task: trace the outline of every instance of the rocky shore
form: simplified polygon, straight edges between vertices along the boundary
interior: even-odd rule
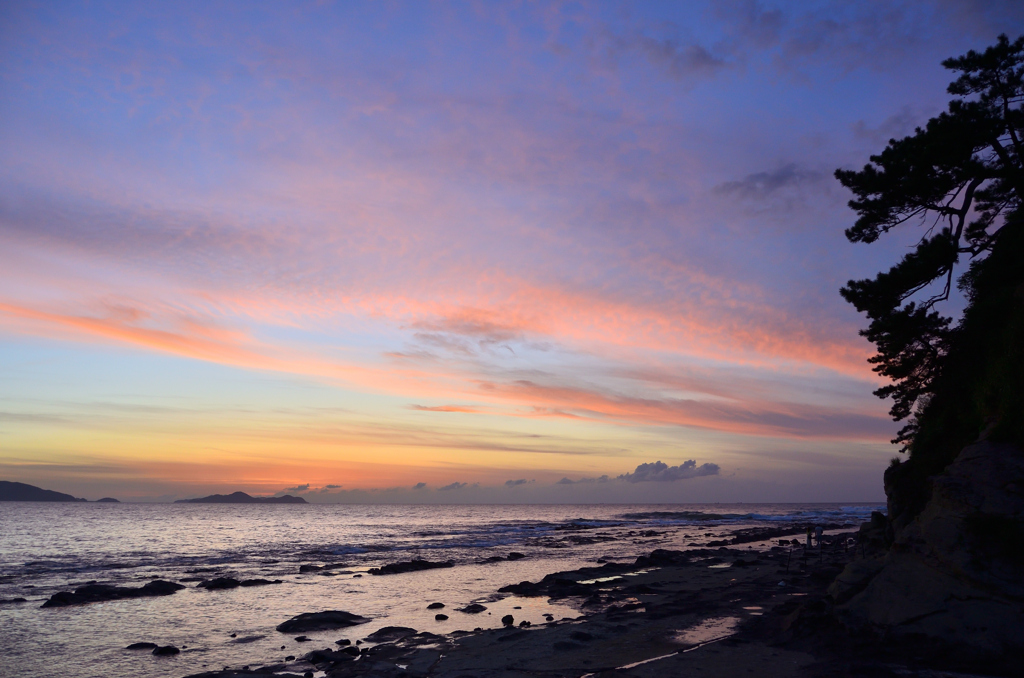
[[[826,536],[820,547],[806,548],[783,539],[768,550],[722,547],[680,551],[656,550],[629,563],[610,563],[547,575],[539,581],[508,584],[498,593],[526,597],[539,596],[571,602],[580,614],[532,626],[507,614],[503,628],[440,635],[401,627],[387,627],[357,642],[342,638],[333,647],[319,647],[276,663],[195,674],[189,678],[325,675],[329,678],[441,676],[487,678],[522,676],[741,676],[906,675],[913,662],[873,649],[871,638],[841,640],[844,631],[834,623],[825,589],[854,554],[853,533]],[[316,626],[325,621],[339,629],[364,620],[337,610],[307,616]],[[303,630],[302,619],[284,622],[288,630]]]

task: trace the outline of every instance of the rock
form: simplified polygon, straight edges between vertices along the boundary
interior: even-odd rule
[[[507,558],[510,561],[521,559],[526,557],[525,554],[517,552],[510,552]]]
[[[124,649],[129,650],[151,650],[156,648],[159,646],[155,643],[149,642],[137,642],[131,644]]]
[[[304,564],[300,565],[299,572],[300,574],[305,573],[319,571],[323,569],[321,566],[310,564]]]
[[[484,611],[488,608],[480,604],[476,603],[473,603],[462,608],[457,608],[457,611],[470,614],[476,614]]]
[[[249,579],[240,582],[240,587],[249,587],[279,584],[284,582],[279,579],[275,580],[270,580],[259,578]]]
[[[18,604],[27,602],[27,599],[23,597],[15,597],[8,599],[0,599],[0,604]]]
[[[415,635],[417,632],[414,628],[395,626],[386,626],[371,634],[364,639],[376,643],[391,642]]]
[[[172,645],[168,645],[166,646],[160,646],[156,647],[152,650],[152,654],[156,656],[171,656],[179,654],[180,650],[176,647]]]
[[[317,665],[325,663],[333,663],[341,661],[349,662],[353,659],[352,655],[346,652],[340,650],[336,651],[328,648],[324,648],[326,649],[313,651],[303,656],[303,660],[307,661],[312,664]]]
[[[384,575],[397,574],[439,568],[449,568],[454,566],[453,561],[438,562],[434,562],[421,559],[414,559],[409,561],[393,563],[377,568],[372,568],[368,570],[369,574],[374,575]]]
[[[211,580],[206,580],[197,584],[197,588],[203,588],[209,590],[219,590],[232,589],[241,586],[241,582],[236,579],[228,577],[221,577]]]
[[[60,592],[54,595],[40,607],[46,608],[60,607],[124,599],[129,599],[169,595],[185,588],[183,585],[161,580],[154,580],[139,588],[121,587],[103,584],[90,584],[80,587],[73,592]]]
[[[348,646],[343,648],[339,651],[353,657],[357,657],[360,653],[359,649],[353,646]]]
[[[332,610],[320,612],[300,614],[277,626],[277,631],[287,633],[322,630],[347,627],[369,622],[371,620],[345,611]]]
[[[301,635],[294,638],[295,642],[310,642],[312,639],[304,635]]]
[[[448,615],[442,613],[440,614],[436,614],[435,616],[435,620],[438,621],[444,621],[449,619]]]
[[[236,639],[228,641],[233,644],[247,644],[255,642],[266,638],[266,635],[260,634],[255,635],[247,636],[240,638],[235,637],[236,633],[231,636]]]
[[[341,646],[347,646],[351,645],[351,641],[348,639],[340,639],[334,642],[338,645]]]
[[[430,603],[427,607],[428,610],[437,609],[441,609],[445,607],[445,604],[439,602]]]
[[[532,626],[531,622],[526,620],[524,620],[519,623],[519,627],[523,628]]]
[[[1011,445],[984,441],[967,446],[942,473],[931,478],[931,494],[920,513],[910,518],[906,511],[890,526],[877,517],[862,530],[865,546],[858,545],[858,555],[835,580],[829,590],[841,621],[852,628],[873,628],[898,639],[926,638],[966,659],[1001,666],[1011,657],[1024,654],[1024,544],[1024,452]]]
[[[285,657],[285,661],[293,661],[295,660],[295,656],[293,655],[288,655]]]
[[[509,614],[502,617],[501,621],[503,625],[508,626],[512,626],[514,623],[514,619],[513,615]]]

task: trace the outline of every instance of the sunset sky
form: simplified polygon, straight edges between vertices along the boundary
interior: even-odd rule
[[[312,502],[873,501],[883,498],[880,474],[896,451],[887,403],[872,397],[871,346],[856,333],[866,322],[838,296],[839,286],[892,265],[920,233],[894,234],[873,245],[851,245],[842,234],[855,218],[832,171],[855,166],[945,108],[949,75],[940,60],[1024,31],[1024,2],[515,2],[127,3],[3,2],[0,17],[0,476],[93,499],[166,500],[218,492],[301,493]]]

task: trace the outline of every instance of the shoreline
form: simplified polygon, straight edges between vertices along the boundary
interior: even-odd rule
[[[852,550],[842,547],[853,532],[832,536],[821,551],[788,544],[761,550],[723,546],[682,551],[656,550],[629,563],[613,562],[550,574],[537,582],[522,582],[502,587],[494,594],[541,598],[571,604],[581,615],[524,627],[514,617],[506,628],[456,632],[444,635],[395,628],[396,638],[361,648],[357,658],[349,648],[312,648],[289,662],[191,674],[186,678],[225,678],[274,675],[284,678],[309,674],[330,678],[443,676],[489,678],[529,675],[557,677],[620,676],[701,675],[815,676],[822,659],[803,648],[790,650],[778,644],[810,602],[820,600],[828,584],[852,555]],[[359,638],[358,626],[338,633]]]

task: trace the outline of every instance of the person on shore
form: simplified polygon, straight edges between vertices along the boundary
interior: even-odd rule
[[[823,531],[823,527],[817,525],[814,529],[815,540],[818,547],[820,548],[822,544]]]
[[[812,527],[807,525],[806,532],[806,547],[811,549],[812,545]]]

